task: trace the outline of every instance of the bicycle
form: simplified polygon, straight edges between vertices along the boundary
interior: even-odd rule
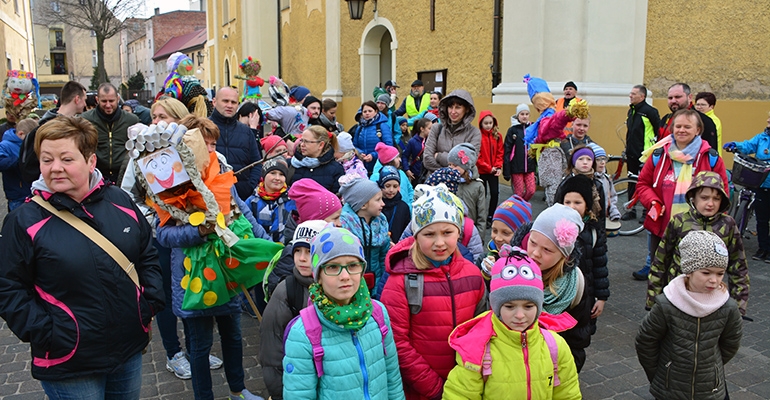
[[[764,161],[760,161],[755,158],[734,150],[725,149],[730,152],[734,152],[734,163],[731,180],[733,184],[741,186],[738,198],[738,204],[733,210],[731,215],[735,221],[741,237],[743,237],[754,207],[755,195],[754,189],[758,189],[762,184],[770,173],[770,163]]]
[[[644,208],[636,195],[618,207],[623,212],[634,212],[639,218],[625,221],[621,219],[620,221],[621,225],[618,234],[622,236],[632,236],[644,230],[643,222],[644,220],[645,212]],[[638,180],[638,176],[634,174],[629,174],[629,176],[612,182],[619,199],[623,195],[627,194],[629,185],[636,185]]]
[[[607,155],[607,161],[605,167],[605,172],[609,175],[613,182],[619,180],[625,166],[626,160],[625,151],[620,156],[612,155]]]

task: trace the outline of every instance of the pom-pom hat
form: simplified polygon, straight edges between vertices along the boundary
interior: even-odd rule
[[[376,153],[377,151],[378,159],[382,165],[386,164],[392,161],[399,156],[398,150],[394,147],[386,144],[382,142],[378,142],[375,147]]]
[[[507,302],[517,300],[525,300],[533,302],[537,307],[537,315],[539,316],[543,306],[544,296],[543,289],[542,272],[534,261],[527,256],[526,252],[518,248],[505,244],[500,251],[500,257],[493,266],[491,272],[490,293],[489,298],[492,311],[500,318],[501,307]]]
[[[319,277],[319,272],[321,266],[338,257],[343,256],[350,256],[358,258],[360,261],[366,263],[363,248],[358,238],[345,228],[338,228],[331,224],[327,224],[313,239],[310,246],[311,250],[311,265],[313,278],[317,281]]]
[[[557,203],[541,212],[534,221],[532,226],[531,231],[541,233],[557,246],[561,252],[565,257],[569,257],[574,248],[575,241],[582,230],[584,226],[581,216],[573,209],[567,206]]]

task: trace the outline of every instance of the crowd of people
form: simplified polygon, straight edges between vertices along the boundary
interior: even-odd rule
[[[359,106],[354,125],[347,130],[336,119],[337,102],[314,97],[304,86],[269,91],[275,106],[266,108],[240,98],[235,88],[218,89],[207,113],[170,95],[160,95],[149,109],[121,100],[116,88],[107,82],[98,87],[95,107],[86,111],[88,93],[78,82],[68,82],[61,91],[61,105],[36,121],[26,118],[5,126],[0,147],[0,164],[9,212],[3,224],[0,250],[7,260],[0,268],[0,315],[19,338],[32,344],[32,373],[52,400],[87,391],[101,398],[137,399],[141,388],[141,353],[147,345],[153,315],[166,353],[165,367],[179,379],[191,379],[196,399],[214,399],[210,369],[224,368],[231,399],[260,399],[248,390],[242,362],[241,314],[260,319],[260,362],[271,399],[370,398],[374,399],[581,398],[578,376],[610,293],[606,224],[623,219],[642,219],[650,239],[647,265],[632,275],[648,282],[647,315],[641,323],[635,346],[655,398],[728,398],[723,367],[738,350],[750,287],[742,240],[729,214],[728,180],[721,156],[721,123],[713,113],[715,95],[700,92],[693,105],[688,85],[679,82],[668,89],[669,114],[662,118],[646,101],[647,89],[640,84],[631,88],[625,151],[629,173],[638,175],[638,184],[628,191],[644,204],[645,216],[622,211],[606,168],[607,152],[589,137],[588,99],[580,99],[575,82],[564,84],[564,97],[556,100],[544,80],[527,76],[528,93],[539,118],[531,121],[529,103],[516,106],[506,133],[490,110],[477,111],[469,91],[427,92],[419,79],[398,107],[397,83],[388,81]],[[141,169],[132,157],[132,128],[197,129],[206,145],[195,156],[202,182],[223,188],[212,193],[224,219],[200,223],[191,215],[165,212],[141,181]],[[266,260],[262,281],[223,301],[192,305],[188,293],[202,290],[190,276],[194,249],[218,239],[237,224],[239,236],[280,244]],[[770,262],[768,226],[769,179],[757,191],[757,225],[760,247],[754,259]],[[749,141],[724,143],[724,147],[770,160],[770,118],[766,130]],[[189,208],[209,206],[207,195],[191,184],[175,191]],[[547,209],[535,216],[530,203],[538,184],[544,188]],[[510,182],[514,195],[499,201],[500,176]],[[239,262],[218,251],[212,257],[230,268]],[[212,354],[215,324],[221,341],[221,355]],[[695,322],[705,326],[699,337],[690,328]],[[176,328],[182,320],[184,341]]]

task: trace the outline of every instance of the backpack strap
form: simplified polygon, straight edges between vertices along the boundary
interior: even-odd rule
[[[717,150],[713,148],[708,149],[709,164],[711,169],[713,170],[719,158],[719,154]]]
[[[577,272],[578,280],[577,284],[578,286],[576,295],[568,308],[571,309],[579,305],[582,299],[584,293],[585,287],[585,278],[582,272],[579,268],[576,268]]]
[[[375,320],[378,325],[380,331],[382,336],[382,341],[383,351],[386,356],[387,352],[385,343],[385,339],[389,331],[389,327],[385,321],[384,314],[381,306],[379,302],[372,301],[373,309],[372,316]]]
[[[302,318],[305,330],[312,347],[313,358],[316,369],[317,375],[319,378],[324,375],[323,364],[324,350],[321,344],[322,331],[322,327],[315,309],[315,307],[306,307],[300,311],[299,317]]]
[[[485,349],[482,364],[482,378],[485,384],[492,373],[491,367],[492,359],[490,346],[490,342],[488,341],[485,346]]]
[[[657,167],[658,164],[662,155],[663,155],[663,148],[658,148],[653,151],[651,158],[652,158],[653,166]]]
[[[299,316],[300,311],[304,308],[303,295],[304,295],[302,285],[299,284],[293,274],[286,277],[285,281],[287,297],[287,301],[288,305],[293,317]]]
[[[541,327],[540,330],[546,342],[549,349],[550,354],[553,365],[553,386],[555,387],[560,386],[560,380],[558,376],[558,346],[552,332],[548,330]]]
[[[419,313],[421,310],[424,291],[424,275],[422,274],[411,273],[404,276],[405,282],[405,288],[408,304],[410,308],[410,313],[414,315]]]
[[[461,241],[463,245],[463,246],[467,247],[472,235],[473,231],[474,224],[472,220],[470,218],[466,217],[465,217],[463,221],[464,222],[463,227],[463,237]]]

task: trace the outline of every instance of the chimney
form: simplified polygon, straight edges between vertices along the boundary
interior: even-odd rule
[[[160,11],[159,7],[156,7],[154,10],[154,15],[157,16],[160,14],[159,9]]]

